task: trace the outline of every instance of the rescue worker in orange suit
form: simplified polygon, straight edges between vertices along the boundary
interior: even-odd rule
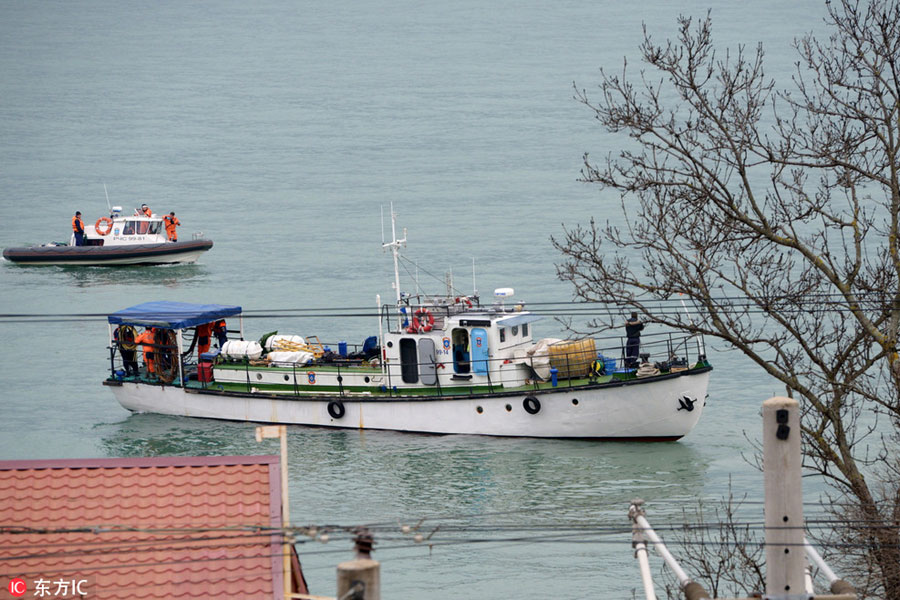
[[[196,326],[197,346],[197,357],[199,358],[204,354],[208,352],[210,347],[210,337],[212,325],[210,323],[207,323]]]
[[[218,345],[220,349],[223,347],[227,340],[227,328],[226,321],[223,319],[215,322],[213,326],[213,331],[217,337]]]
[[[163,218],[165,224],[165,228],[167,235],[169,241],[173,242],[177,242],[177,234],[176,227],[181,225],[180,221],[175,217],[174,210],[167,215]]]
[[[155,375],[154,332],[153,328],[147,327],[135,341],[138,343],[143,345],[143,359],[148,375],[152,376]]]
[[[77,210],[72,219],[72,225],[76,246],[84,246],[84,236],[85,232],[84,228],[84,224],[81,218],[81,212]]]
[[[150,222],[146,221],[136,222],[136,233],[140,235],[148,234]],[[152,217],[152,211],[146,204],[142,204],[140,208],[135,210],[135,215],[141,217]]]

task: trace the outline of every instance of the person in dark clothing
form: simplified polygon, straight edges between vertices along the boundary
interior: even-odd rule
[[[119,349],[127,376],[139,376],[138,364],[136,358],[136,345],[135,332],[133,327],[126,325],[120,325],[114,332],[114,339]]]
[[[221,349],[227,341],[227,327],[225,319],[220,319],[213,324],[213,332],[217,339],[219,348]]]
[[[84,224],[81,218],[81,212],[77,210],[72,219],[72,225],[76,246],[84,246],[84,236],[85,232],[84,228]]]
[[[625,364],[626,368],[634,368],[638,366],[639,361],[640,335],[644,325],[638,317],[636,312],[632,312],[631,317],[627,320],[625,325],[626,331],[626,355]]]

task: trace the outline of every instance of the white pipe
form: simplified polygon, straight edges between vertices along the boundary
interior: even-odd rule
[[[376,312],[378,315],[378,329],[379,333],[378,344],[378,357],[381,368],[382,377],[384,377],[386,372],[385,357],[383,351],[384,338],[383,335],[383,323],[380,312],[381,312],[381,303],[380,294],[376,294],[376,302],[377,308]]]
[[[635,542],[635,555],[638,560],[641,574],[642,581],[645,593],[646,600],[656,600],[655,591],[651,573],[647,548],[645,543],[641,540]],[[640,532],[636,530],[635,535],[640,536]]]
[[[182,349],[183,343],[182,330],[177,328],[176,333],[176,359],[178,363],[178,369],[179,383],[183,388],[185,385],[184,381],[183,366]]]
[[[635,515],[635,521],[642,531],[654,544],[657,551],[676,576],[679,581],[680,587],[683,588],[692,582],[684,570],[679,565],[674,557],[667,549],[662,541],[652,528],[644,516],[640,515]]]
[[[812,545],[809,542],[805,537],[803,538],[807,556],[819,569],[826,578],[829,584],[829,585],[839,579],[836,575],[827,565]]]

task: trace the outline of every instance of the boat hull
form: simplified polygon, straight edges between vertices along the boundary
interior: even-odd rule
[[[100,246],[38,246],[4,249],[3,254],[4,259],[22,265],[66,265],[93,266],[108,265],[112,266],[193,263],[205,252],[212,248],[214,242],[205,239],[180,242],[170,242],[159,244],[122,245]]]
[[[679,439],[692,430],[702,415],[711,367],[646,379],[535,391],[515,391],[479,395],[378,397],[362,395],[321,394],[313,396],[221,391],[126,381],[106,380],[121,405],[131,411],[238,421],[293,424],[342,428],[388,430],[441,434],[469,434],[494,436],[614,440],[670,441]]]

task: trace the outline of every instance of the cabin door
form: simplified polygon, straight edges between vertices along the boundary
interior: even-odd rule
[[[487,333],[485,329],[479,328],[474,328],[471,332],[471,347],[472,369],[475,374],[488,374],[488,365],[489,353]]]
[[[434,341],[429,338],[421,338],[418,343],[419,378],[422,384],[427,385],[436,385],[435,349]]]
[[[452,343],[453,357],[454,373],[459,374],[466,374],[470,373],[469,335],[467,329],[457,328],[452,330]]]
[[[418,382],[418,365],[416,343],[415,338],[402,338],[399,343],[400,347],[401,376],[404,383],[413,384]]]

